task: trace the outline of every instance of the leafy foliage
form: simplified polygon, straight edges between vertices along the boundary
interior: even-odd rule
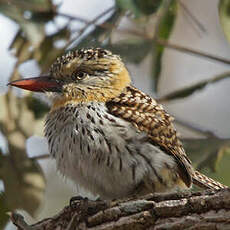
[[[230,1],[228,0],[220,0],[219,3],[219,15],[221,24],[225,35],[229,42],[230,40]]]
[[[8,206],[7,208],[6,199],[6,193],[2,191],[0,193],[0,206],[1,204],[0,213],[0,229],[4,229],[4,228],[7,223],[9,219],[9,215],[8,217],[7,213],[9,210]]]
[[[150,15],[156,12],[157,12],[157,11],[161,5],[163,1],[161,0],[153,0],[155,1],[149,0],[144,0],[146,1],[140,0],[133,0],[133,2],[139,10],[140,11],[144,14],[146,15]]]
[[[11,149],[19,154],[15,155],[0,156],[1,162],[3,162],[0,172],[0,178],[4,184],[4,197],[0,198],[0,202],[1,207],[5,205],[5,209],[11,210],[22,209],[26,211],[33,216],[38,208],[40,203],[43,199],[45,185],[44,176],[38,163],[31,159],[20,153],[21,149]],[[12,163],[13,159],[16,163]],[[21,164],[17,164],[18,161]]]
[[[47,106],[46,104],[42,102],[38,99],[30,95],[25,98],[26,99],[26,103],[28,107],[28,109],[32,111],[36,120],[37,119],[44,117],[45,115],[49,110],[48,104]]]
[[[155,35],[157,39],[161,39],[168,40],[174,25],[175,20],[176,18],[177,4],[178,3],[174,0],[168,5],[166,4],[162,11],[164,10],[162,17],[158,25],[158,30],[156,31],[156,35]],[[165,48],[156,43],[153,52],[152,76],[154,81],[154,88],[156,92],[157,90],[158,84],[162,66],[161,68],[162,59],[164,51]],[[166,8],[167,10],[164,9]]]
[[[121,9],[130,11],[134,14],[136,18],[138,18],[145,15],[150,15],[156,12],[157,12],[163,1],[161,0],[153,0],[155,1],[149,0],[144,0],[146,1],[138,0],[116,0],[116,1],[118,8],[122,8]]]
[[[193,164],[198,170],[203,172],[209,175],[219,181],[227,185],[230,184],[229,172],[230,154],[230,138],[222,139],[214,136],[203,139],[184,139],[183,142],[185,149],[193,163]],[[218,170],[218,174],[216,173]]]
[[[78,35],[76,39],[73,42],[71,50],[72,49],[73,50],[85,47],[97,47],[103,45],[103,43],[107,44],[109,42],[106,42],[107,40],[111,35],[113,29],[116,25],[120,18],[121,14],[121,13],[120,9],[115,9],[113,13],[107,18],[106,23],[107,26],[104,27],[102,23],[102,26],[97,26],[91,31],[86,35],[82,36],[82,34]],[[82,32],[87,29],[89,25],[92,25],[90,23],[85,26],[83,31]],[[96,23],[96,20],[92,20],[95,21]]]
[[[105,47],[115,53],[119,53],[124,60],[124,61],[137,64],[141,62],[148,54],[150,51],[151,53],[152,46],[152,42],[143,40],[144,39],[126,39],[128,40],[123,40],[118,42],[114,44],[109,44]]]
[[[1,1],[0,6],[0,12],[7,16],[19,24],[20,28],[25,34],[27,38],[35,47],[39,45],[45,38],[45,32],[44,27],[45,23],[52,19],[54,19],[53,18],[55,14],[55,7],[53,6],[51,1],[47,0],[40,0],[36,1],[14,1],[14,4],[8,4],[8,2]],[[39,18],[43,18],[40,21]]]

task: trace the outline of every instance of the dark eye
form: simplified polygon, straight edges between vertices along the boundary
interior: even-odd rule
[[[80,72],[75,72],[72,76],[72,80],[81,80],[86,77],[87,74],[85,72],[79,71]]]

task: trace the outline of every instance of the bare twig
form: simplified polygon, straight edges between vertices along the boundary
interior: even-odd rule
[[[199,30],[203,32],[207,32],[206,28],[202,25],[202,24],[191,12],[184,3],[180,0],[178,0],[179,5],[181,6],[182,10],[184,10],[186,16],[188,16],[188,17],[191,21],[191,22],[195,23],[195,24],[199,29]]]
[[[210,54],[203,51],[196,50],[171,43],[165,40],[159,40],[159,38],[156,42],[159,44],[168,48],[177,50],[177,51],[189,54],[195,55],[201,57],[208,58],[206,59],[212,60],[225,64],[230,64],[230,60],[225,58]]]
[[[163,103],[173,100],[178,99],[180,99],[193,94],[194,92],[202,89],[209,84],[214,83],[219,81],[230,77],[230,72],[228,71],[223,73],[222,73],[215,76],[209,79],[201,81],[192,85],[184,87],[184,88],[177,90],[174,91],[161,97],[157,99],[158,102]]]
[[[96,23],[100,18],[104,16],[116,8],[113,6],[112,6],[96,16],[93,20],[90,21],[87,19],[73,15],[71,15],[59,12],[58,11],[57,16],[60,16],[68,18],[72,20],[75,20],[83,23],[87,25],[88,27],[89,23],[91,25]]]
[[[221,57],[204,52],[205,51],[196,50],[175,44],[162,39],[158,39],[154,40],[153,37],[139,31],[130,29],[122,29],[116,28],[116,31],[120,33],[132,34],[136,36],[140,37],[144,39],[154,41],[158,43],[158,44],[166,47],[167,48],[173,49],[178,51],[181,52],[186,53],[191,55],[195,55],[201,57],[206,58],[213,61],[219,62],[223,64],[230,64],[230,60],[223,57]],[[110,29],[114,29],[114,25],[112,25],[108,23],[105,22],[101,24],[97,24],[95,19],[91,21],[83,19],[81,19],[87,23],[88,23],[87,28],[89,25],[93,25],[98,27]],[[72,39],[71,42],[68,43],[68,46],[75,40],[80,36],[78,34],[78,36]],[[75,17],[76,16],[71,16],[72,19],[74,19]],[[76,21],[77,20],[79,20],[79,17],[76,17]],[[105,15],[105,12],[101,13],[103,14],[104,13]],[[86,30],[85,29],[86,27],[82,29]]]
[[[43,155],[33,156],[35,157],[30,157],[30,159],[35,160],[39,160],[46,159],[50,157],[50,154],[41,154]]]
[[[218,138],[216,134],[212,131],[201,127],[199,127],[196,125],[192,124],[189,122],[181,120],[177,118],[175,119],[175,123],[176,123],[180,125],[190,129],[191,130],[201,134],[207,137],[211,138],[216,137],[214,138]]]
[[[99,20],[107,14],[111,12],[111,11],[115,9],[114,5],[113,7],[111,7],[107,9],[98,15],[92,20],[90,21],[79,17],[71,16],[65,14],[61,14],[61,16],[63,16],[71,18],[72,20],[74,19],[79,21],[80,20],[86,24],[82,29],[78,30],[78,32],[77,36],[74,36],[65,46],[65,48],[67,48],[76,40],[92,25],[100,27],[100,23],[99,25],[96,25],[97,21]],[[112,27],[108,28],[111,29],[111,28]]]
[[[73,15],[75,16],[68,14],[66,14],[61,12],[57,12],[56,15],[59,16],[67,18],[71,20],[74,20],[80,22],[84,24],[88,24],[88,21],[90,20],[80,17]]]
[[[17,213],[9,213],[10,217],[12,221],[18,229],[26,230],[30,230],[32,229],[25,221],[23,216]],[[35,230],[34,228],[33,230]]]
[[[200,88],[200,85],[207,84],[207,82],[210,83],[217,81],[217,80],[221,80],[230,76],[230,72],[224,72],[226,73],[222,73],[206,81],[204,81],[200,82],[188,87],[182,88],[184,89],[177,90],[173,92],[163,96],[157,99],[158,102],[162,103],[166,102],[171,98],[183,92],[183,91],[190,90],[190,91],[197,88]],[[185,121],[179,120],[181,119],[176,118],[175,122],[189,129],[199,133],[207,137],[212,138],[219,138],[213,131],[205,129],[205,128],[198,127],[197,125],[192,124]]]
[[[157,13],[157,18],[154,31],[153,40],[156,40],[158,37],[160,28],[162,21],[162,20],[168,11],[171,3],[173,1],[171,0],[164,0],[162,4],[161,8],[158,14]]]

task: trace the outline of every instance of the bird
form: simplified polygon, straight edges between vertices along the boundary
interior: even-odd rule
[[[9,85],[36,92],[46,93],[52,103],[51,109],[46,118],[44,132],[47,139],[51,157],[56,159],[57,169],[66,177],[93,194],[97,195],[102,199],[109,200],[144,195],[148,193],[166,193],[190,189],[193,183],[202,188],[207,188],[216,190],[228,187],[200,173],[193,168],[191,162],[187,156],[173,123],[174,118],[166,112],[162,105],[157,103],[153,98],[133,86],[130,75],[124,63],[119,55],[114,54],[110,51],[102,48],[84,48],[71,51],[62,56],[57,58],[50,68],[49,72],[38,77],[17,80],[9,83]]]

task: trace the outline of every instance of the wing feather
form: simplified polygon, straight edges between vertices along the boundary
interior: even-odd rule
[[[192,178],[191,176],[193,172],[190,161],[187,157],[184,150],[182,145],[177,135],[177,132],[172,122],[173,118],[167,113],[161,105],[157,103],[154,99],[140,91],[134,87],[128,86],[122,94],[118,97],[113,99],[106,103],[108,110],[110,113],[130,122],[139,130],[147,133],[150,139],[151,143],[159,147],[164,151],[171,155],[175,158],[178,165],[178,172],[181,178],[188,187],[190,187],[192,182]]]

